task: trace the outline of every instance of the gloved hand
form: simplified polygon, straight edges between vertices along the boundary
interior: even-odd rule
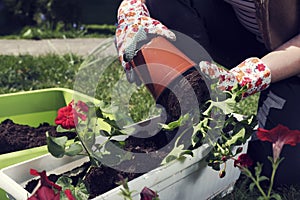
[[[243,98],[261,91],[265,89],[270,85],[271,81],[271,74],[270,70],[259,58],[253,57],[254,58],[249,58],[244,61],[234,68],[228,71],[228,70],[218,67],[216,64],[205,61],[199,62],[200,69],[204,75],[211,79],[218,79],[218,88],[222,90],[231,90],[238,83],[241,87],[246,86],[246,90],[243,94]]]
[[[116,31],[116,45],[118,52],[120,60],[125,71],[132,70],[129,62],[135,55],[138,50],[137,47],[137,43],[147,39],[147,34],[154,34],[162,36],[172,40],[176,40],[175,34],[171,31],[165,26],[157,20],[151,18],[148,10],[146,6],[142,0],[124,0],[120,5],[118,11],[118,25]]]

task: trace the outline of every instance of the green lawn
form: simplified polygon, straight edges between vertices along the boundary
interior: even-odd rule
[[[80,70],[83,62],[83,58],[72,54],[61,56],[50,54],[43,56],[34,56],[28,55],[12,56],[0,55],[0,94],[39,89],[55,87],[61,87],[73,89],[75,80],[78,76],[82,77],[86,76],[86,80],[82,86],[82,88],[75,88],[85,94],[88,87],[89,88],[89,84],[93,84],[93,80],[89,73],[82,75],[83,70]],[[137,87],[132,84],[130,85],[124,78],[124,72],[118,60],[114,59],[103,67],[103,72],[97,81],[95,97],[109,104],[113,103],[116,104],[125,105],[129,112],[128,116],[123,115],[123,117],[130,117],[136,122],[148,118],[157,114],[153,106],[155,103],[147,89],[144,87]],[[132,89],[133,95],[127,102],[123,101],[128,97],[128,88]],[[122,82],[121,86],[116,86],[116,83]],[[116,90],[118,95],[112,97]]]

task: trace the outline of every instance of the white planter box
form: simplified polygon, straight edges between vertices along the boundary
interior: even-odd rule
[[[230,160],[226,169],[226,176],[222,179],[218,177],[218,172],[213,170],[208,166],[204,159],[209,151],[208,145],[202,145],[201,147],[194,151],[194,157],[189,157],[182,161],[176,160],[164,166],[159,167],[129,182],[130,189],[135,191],[133,194],[133,200],[139,200],[140,198],[139,193],[145,185],[155,191],[157,191],[161,200],[189,200],[210,199],[221,192],[225,192],[231,189],[240,175],[240,170],[233,167],[233,164]],[[24,200],[30,195],[23,187],[32,177],[29,173],[30,167],[39,170],[45,170],[49,173],[60,173],[71,169],[87,161],[87,157],[67,157],[59,159],[53,157],[49,154],[18,164],[5,168],[0,171],[0,187],[10,194],[11,199]],[[120,186],[93,199],[96,200],[123,200],[123,197],[119,195],[120,190]]]

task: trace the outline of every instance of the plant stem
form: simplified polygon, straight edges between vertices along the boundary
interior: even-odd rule
[[[98,164],[95,160],[93,156],[93,153],[86,147],[85,143],[81,137],[81,135],[82,134],[78,133],[78,137],[84,149],[88,155],[89,158],[92,165],[100,166]],[[83,134],[86,134],[87,130],[85,129]]]
[[[273,159],[269,161],[273,162],[272,163],[272,168],[273,168],[271,177],[270,182],[270,184],[268,192],[268,197],[270,197],[274,182],[275,174],[280,163],[283,159],[283,158],[279,160],[280,159],[278,159],[274,161]]]
[[[244,167],[242,167],[242,168],[244,172],[255,184],[258,189],[262,195],[263,195],[264,199],[269,199],[269,198],[263,190],[260,185],[259,181],[259,177],[254,178],[252,174],[248,168]]]

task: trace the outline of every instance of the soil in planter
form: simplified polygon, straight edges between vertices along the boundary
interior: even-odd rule
[[[135,158],[133,158],[129,161],[124,161],[121,163],[123,170],[125,166],[127,168],[126,172],[117,170],[117,169],[108,167],[104,165],[100,167],[91,167],[89,162],[84,163],[83,165],[63,174],[58,175],[54,174],[49,175],[49,179],[55,183],[59,177],[63,175],[67,175],[68,177],[72,178],[73,184],[76,185],[78,180],[85,175],[84,182],[88,190],[90,195],[89,197],[90,199],[100,195],[118,186],[118,182],[123,178],[127,178],[129,181],[142,175],[144,173],[135,173],[135,169],[138,167],[143,167],[143,165],[148,164],[144,162],[134,161]],[[167,141],[161,139],[162,133],[164,136],[165,132],[160,132],[155,135],[149,138],[128,137],[125,142],[124,150],[137,153],[143,153],[148,154],[151,152],[156,152],[148,156],[150,157],[152,162],[152,167],[153,169],[158,167],[164,158],[171,149],[171,145],[166,143]],[[26,190],[31,193],[35,188],[39,180],[35,179],[30,181],[29,181],[25,187]],[[161,151],[161,147],[165,147],[165,151]],[[160,149],[160,151],[156,150]]]
[[[52,136],[57,137],[65,135],[70,139],[74,139],[77,133],[71,132],[60,133],[56,131],[56,126],[50,125],[47,123],[41,123],[37,128],[31,127],[27,125],[22,125],[14,123],[11,119],[5,119],[0,125],[0,154],[12,152],[22,150],[30,148],[42,146],[47,144],[46,139],[46,131]]]
[[[183,74],[184,79],[180,77],[174,80],[168,88],[167,87],[156,102],[161,105],[165,108],[167,115],[167,122],[175,121],[182,115],[189,113],[199,116],[200,113],[195,113],[198,109],[192,106],[198,106],[200,112],[202,112],[206,109],[205,104],[210,98],[210,94],[207,86],[203,78],[199,72],[194,67]],[[195,101],[199,101],[196,104]]]

